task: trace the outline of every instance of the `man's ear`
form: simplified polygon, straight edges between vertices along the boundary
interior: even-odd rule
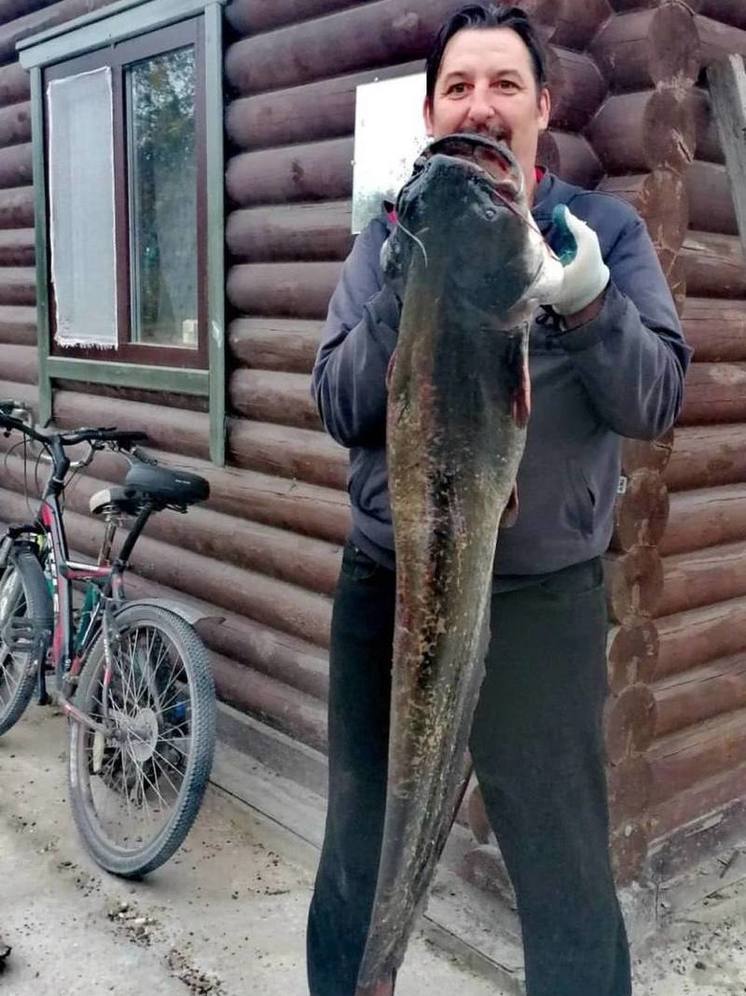
[[[426,96],[423,103],[423,117],[428,137],[433,137],[433,126],[432,103],[430,97]]]
[[[548,127],[551,114],[551,96],[548,88],[542,87],[539,97],[540,131],[545,131]]]

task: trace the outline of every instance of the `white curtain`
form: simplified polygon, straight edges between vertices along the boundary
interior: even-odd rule
[[[55,339],[62,344],[113,348],[117,345],[116,276],[114,189],[113,108],[111,71],[108,66],[93,71],[50,82],[47,88],[49,135],[48,142],[51,266],[56,308]]]

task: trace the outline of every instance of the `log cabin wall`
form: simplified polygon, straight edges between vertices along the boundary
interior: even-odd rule
[[[58,383],[53,414],[59,425],[107,423],[149,430],[161,459],[202,472],[211,481],[211,501],[182,518],[166,513],[156,518],[135,554],[136,590],[173,591],[218,610],[226,621],[205,626],[221,698],[297,741],[323,751],[325,744],[326,657],[332,593],[347,525],[346,453],[323,434],[308,392],[309,376],[328,300],[350,245],[355,85],[419,69],[438,25],[455,0],[234,0],[226,7],[227,279],[229,366],[228,466],[219,469],[207,462],[208,416],[193,399]],[[630,199],[646,219],[698,353],[681,428],[657,444],[625,444],[626,492],[619,500],[606,581],[614,624],[609,643],[610,698],[606,720],[615,861],[621,881],[641,875],[652,843],[743,791],[746,739],[737,731],[746,701],[746,666],[738,663],[746,641],[746,464],[740,446],[746,421],[739,389],[746,352],[746,288],[719,146],[699,73],[713,53],[746,39],[746,18],[740,1],[525,0],[550,43],[554,104],[550,131],[542,142],[542,161],[565,178]],[[0,395],[36,400],[36,378],[29,83],[17,64],[13,46],[19,37],[101,5],[94,0],[0,0]],[[70,495],[67,517],[73,547],[93,554],[101,531],[86,515],[88,495],[123,471],[115,457],[103,454]],[[461,815],[475,839],[463,873],[501,892],[503,879],[476,790]],[[0,520],[25,516],[23,464],[11,455],[0,478]]]

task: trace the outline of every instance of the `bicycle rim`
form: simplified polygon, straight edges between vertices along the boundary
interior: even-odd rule
[[[78,824],[95,857],[108,869],[120,874],[142,874],[163,862],[178,847],[195,817],[209,772],[214,744],[214,692],[204,649],[192,629],[168,614],[150,612],[150,617],[123,626],[111,649],[112,675],[108,688],[104,688],[105,664],[102,645],[89,663],[77,705],[98,722],[108,714],[110,736],[105,736],[77,723],[71,739],[71,773],[74,807]]]

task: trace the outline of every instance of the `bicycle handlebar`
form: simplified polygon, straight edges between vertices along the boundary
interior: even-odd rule
[[[125,430],[110,427],[85,427],[68,432],[56,433],[40,432],[17,416],[16,412],[27,410],[24,406],[12,401],[0,401],[0,427],[9,430],[15,429],[46,446],[52,446],[56,441],[63,447],[75,445],[83,442],[96,443],[113,443],[124,450],[149,441],[149,435],[143,431]]]

